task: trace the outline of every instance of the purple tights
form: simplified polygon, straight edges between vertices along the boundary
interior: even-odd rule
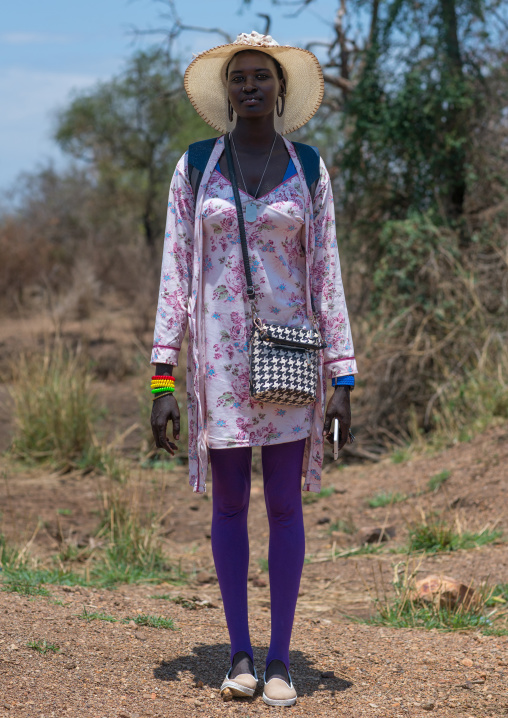
[[[302,465],[305,439],[298,441],[262,447],[262,462],[265,500],[270,531],[268,556],[271,600],[271,639],[266,666],[274,659],[280,659],[289,669],[289,647],[305,551],[305,542],[301,494]],[[247,520],[251,481],[251,447],[239,447],[226,449],[210,449],[213,487],[213,511],[211,535],[212,550],[231,642],[231,661],[237,651],[245,651],[253,658],[249,632],[247,590],[249,551]]]

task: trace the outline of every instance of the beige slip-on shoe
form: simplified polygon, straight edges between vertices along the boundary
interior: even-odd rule
[[[233,669],[230,668],[222,685],[220,691],[222,695],[225,690],[229,689],[234,697],[252,697],[256,689],[258,681],[258,676],[254,667],[254,676],[249,673],[238,674],[234,679],[229,678]]]
[[[263,699],[266,704],[273,706],[290,706],[296,703],[297,698],[297,694],[292,682],[291,676],[288,671],[288,675],[290,683],[289,686],[284,680],[274,677],[264,684]]]

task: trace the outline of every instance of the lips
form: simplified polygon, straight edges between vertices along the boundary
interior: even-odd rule
[[[261,101],[260,98],[250,97],[249,97],[243,100],[242,99],[242,103],[248,105],[248,106],[252,106],[259,103]]]

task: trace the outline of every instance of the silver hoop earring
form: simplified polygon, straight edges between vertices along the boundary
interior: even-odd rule
[[[285,107],[285,94],[282,95],[278,97],[277,96],[276,106],[277,117],[282,117]],[[279,97],[280,97],[282,101],[281,103],[281,107],[279,110]]]
[[[229,99],[228,97],[228,116],[229,122],[233,122],[233,108]]]

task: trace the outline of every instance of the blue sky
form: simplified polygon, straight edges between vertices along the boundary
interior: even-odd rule
[[[133,39],[132,28],[146,29],[159,27],[164,24],[160,14],[168,7],[161,0],[89,0],[85,3],[74,0],[13,0],[3,3],[0,28],[0,190],[7,190],[21,172],[32,171],[51,160],[61,167],[65,161],[51,139],[55,109],[65,106],[74,91],[93,86],[97,81],[108,79],[120,70],[126,57],[136,49],[163,38]],[[251,6],[239,14],[240,0],[175,0],[177,11],[183,23],[205,27],[220,27],[234,36],[241,31],[264,30],[264,21],[255,14],[261,12],[270,13],[273,21],[271,32],[278,42],[302,45],[311,40],[328,38],[330,26],[338,6],[337,0],[318,0],[296,18],[286,17],[292,8],[274,8],[269,0],[252,0]],[[206,33],[187,32],[182,35],[177,47],[178,54],[187,65],[193,54],[223,41],[219,36]]]

